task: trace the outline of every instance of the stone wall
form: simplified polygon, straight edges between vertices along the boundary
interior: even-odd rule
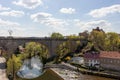
[[[7,54],[8,52],[10,56],[13,52],[14,54],[14,52],[17,48],[18,46],[23,45],[24,45],[29,42],[36,42],[40,43],[44,45],[48,48],[50,56],[54,56],[57,54],[55,52],[58,46],[64,42],[68,40],[69,39],[58,39],[44,38],[31,38],[33,37],[29,38],[31,37],[26,38],[28,37],[20,38],[6,37],[0,37],[0,47],[2,47],[6,52],[7,50]],[[87,42],[87,41],[79,39],[72,39],[73,44],[74,43],[78,40],[82,41],[80,42],[84,44]]]

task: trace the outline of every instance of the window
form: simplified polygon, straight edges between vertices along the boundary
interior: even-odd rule
[[[119,65],[119,60],[117,60],[117,61]]]
[[[114,61],[111,60],[110,62],[112,63]]]

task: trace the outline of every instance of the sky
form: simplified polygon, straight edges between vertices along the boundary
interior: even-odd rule
[[[99,27],[103,29],[104,31],[109,32],[113,32],[120,33],[120,0],[0,0],[0,36],[9,36],[9,31],[12,31],[12,36],[27,37],[45,37],[49,36],[54,32],[58,32],[66,36],[66,35],[70,35],[74,34],[78,35],[78,33],[88,30],[89,32],[94,28]]]

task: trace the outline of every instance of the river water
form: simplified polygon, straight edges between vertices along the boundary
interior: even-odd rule
[[[42,75],[43,67],[43,65],[41,61],[38,56],[34,56],[36,57],[32,57],[31,59],[26,59],[23,63],[22,67],[20,69],[17,73],[18,76],[22,78],[30,79],[38,77],[41,75]]]

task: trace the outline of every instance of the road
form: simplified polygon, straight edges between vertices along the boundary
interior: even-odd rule
[[[8,80],[7,76],[6,75],[6,68],[5,63],[6,61],[4,57],[0,57],[0,80]]]

